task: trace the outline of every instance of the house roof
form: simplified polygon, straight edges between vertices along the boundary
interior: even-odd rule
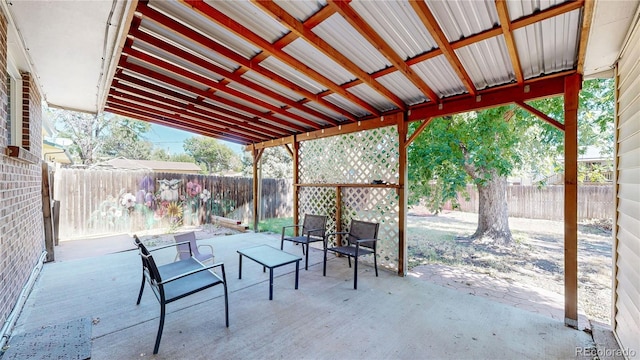
[[[53,142],[47,140],[43,140],[43,144],[42,155],[44,160],[62,164],[73,164],[73,160],[67,150],[62,146]]]
[[[31,2],[11,2],[9,6],[31,57],[44,74],[40,78],[48,101],[61,107],[103,110],[242,144],[253,144],[349,124],[400,112],[406,113],[409,121],[562,93],[564,86],[561,77],[575,73],[594,74],[610,68],[615,61],[638,1],[471,1],[294,1],[165,1],[111,2],[99,1],[73,2],[44,1],[44,8]],[[92,22],[73,32],[72,37],[55,36],[62,41],[48,45],[42,28],[71,30],[77,25],[67,19],[91,13]],[[86,86],[72,85],[76,90],[88,93],[92,99],[73,97],[51,84],[55,83],[52,69],[68,69],[57,73],[56,77],[83,78]],[[88,76],[72,71],[84,59],[93,64]],[[55,45],[55,54],[68,54],[61,63],[43,61]],[[102,34],[102,40],[89,40],[89,33]]]
[[[145,160],[136,160],[120,158],[106,160],[102,165],[107,165],[119,169],[127,169],[136,170],[145,169],[157,172],[200,173],[203,170],[197,165],[193,163],[165,161]]]

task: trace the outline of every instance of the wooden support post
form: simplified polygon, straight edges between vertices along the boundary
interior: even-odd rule
[[[341,232],[342,230],[342,221],[341,223],[342,217],[342,187],[338,186],[336,188],[336,220],[335,218],[336,224],[336,232]],[[337,245],[340,246],[340,244]]]
[[[398,276],[406,276],[408,265],[408,248],[406,240],[407,208],[408,206],[406,189],[407,179],[407,139],[408,125],[406,114],[397,117],[397,126],[399,139],[398,143],[399,159],[398,165],[399,169],[398,188],[397,190],[399,207],[398,232],[399,236],[398,243],[399,250],[398,259]],[[426,126],[431,119],[427,119],[417,131],[414,135],[419,134]]]
[[[299,236],[299,230],[297,226],[299,223],[299,187],[295,185],[298,184],[300,179],[299,178],[299,143],[294,136],[293,149],[292,148],[291,153],[293,160],[293,217],[293,221],[296,226],[294,229],[294,236]]]
[[[46,256],[45,262],[51,262],[55,260],[54,249],[54,245],[55,241],[51,207],[50,174],[48,164],[43,161],[42,164],[42,205],[44,229]]]
[[[258,171],[259,167],[259,163],[262,153],[264,149],[256,149],[254,145],[252,152],[253,160],[253,230],[258,233],[259,213],[258,211],[261,198],[259,188],[260,176]]]
[[[564,105],[565,117],[565,142],[564,207],[564,244],[565,250],[564,255],[565,291],[565,325],[574,328],[578,328],[578,300],[577,227],[577,201],[578,171],[577,166],[578,152],[577,129],[578,97],[582,81],[581,75],[576,74],[565,77]]]

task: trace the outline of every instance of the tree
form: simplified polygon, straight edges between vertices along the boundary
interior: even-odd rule
[[[116,117],[111,121],[107,131],[108,135],[99,149],[99,155],[109,158],[122,157],[129,159],[142,160],[149,159],[153,145],[152,143],[143,139],[143,135],[151,130],[151,123],[126,118]]]
[[[150,124],[106,113],[92,114],[69,111],[58,109],[47,109],[48,113],[60,137],[68,138],[72,143],[69,149],[71,154],[75,157],[77,162],[87,165],[96,162],[101,156],[114,157],[120,156],[140,159],[147,158],[152,144],[142,141],[142,135],[149,130]]]
[[[447,200],[456,201],[457,192],[464,191],[466,184],[470,181],[477,185],[479,196],[479,211],[478,226],[473,238],[489,237],[502,244],[510,244],[512,238],[508,223],[506,196],[507,177],[520,155],[515,151],[518,140],[518,127],[506,119],[514,113],[509,107],[499,107],[493,109],[456,115],[432,120],[423,134],[416,139],[408,151],[410,192],[415,196],[424,195],[427,199],[429,207],[438,213]]]
[[[161,148],[155,148],[152,152],[150,158],[151,160],[164,161],[183,162],[194,163],[195,161],[191,155],[183,153],[175,154],[169,154],[165,149]]]
[[[433,119],[422,134],[413,142],[408,151],[410,202],[415,203],[423,197],[432,211],[439,212],[448,200],[456,206],[457,194],[464,191],[466,184],[473,183],[478,187],[479,201],[478,226],[471,239],[487,237],[501,244],[511,244],[512,238],[508,223],[508,211],[506,199],[507,177],[516,170],[528,169],[541,173],[550,168],[558,170],[564,146],[564,137],[562,132],[525,111],[514,106],[504,106],[487,110],[456,115],[444,118]],[[587,146],[613,136],[613,87],[610,81],[595,80],[584,83],[580,98],[579,123],[579,144],[583,150]],[[532,102],[533,106],[563,123],[563,101],[560,97]],[[411,124],[413,130],[418,124]]]
[[[283,178],[291,179],[293,176],[293,160],[291,154],[282,146],[266,148],[262,154],[260,159],[262,175],[263,178],[272,178],[276,179]],[[249,153],[245,153],[242,158],[242,170],[244,175],[249,176],[253,176],[253,156]]]
[[[196,163],[204,165],[209,174],[215,173],[236,168],[239,168],[240,161],[235,153],[227,146],[218,142],[215,138],[201,137],[191,137],[193,138],[186,139],[183,146],[186,153],[193,157]]]
[[[61,137],[70,139],[73,142],[69,148],[71,154],[83,164],[90,164],[94,162],[102,139],[109,125],[108,120],[103,116],[85,113],[75,112],[56,109],[49,109],[50,118],[52,119],[55,127]]]

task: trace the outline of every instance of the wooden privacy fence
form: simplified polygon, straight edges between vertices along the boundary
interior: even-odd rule
[[[54,199],[60,202],[59,239],[67,239],[116,233],[161,229],[171,230],[183,225],[198,225],[215,223],[215,215],[235,219],[247,224],[252,218],[253,191],[251,178],[225,177],[187,174],[165,173],[155,173],[146,171],[68,169],[58,169],[54,176]],[[282,179],[262,179],[262,203],[260,207],[260,218],[292,216],[292,184],[290,180]]]
[[[509,216],[524,218],[555,220],[564,220],[564,187],[560,185],[542,187],[514,185],[507,187],[507,197]],[[613,219],[614,207],[613,185],[579,185],[578,190],[578,220],[599,219]],[[478,212],[478,193],[475,186],[470,185],[466,187],[470,198],[468,201],[459,195],[460,210],[467,212]]]

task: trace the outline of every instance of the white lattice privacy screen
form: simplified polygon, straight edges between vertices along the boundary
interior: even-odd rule
[[[381,180],[389,184],[397,184],[399,175],[398,160],[398,134],[396,126],[392,126],[331,137],[301,142],[299,149],[299,183],[309,185],[299,187],[298,208],[300,221],[305,214],[325,214],[329,216],[328,233],[336,230],[336,206],[337,190],[341,191],[341,226],[343,230],[349,229],[351,218],[380,223],[378,251],[378,260],[380,265],[394,270],[398,270],[399,206],[396,187],[368,187],[375,180]],[[341,187],[342,184],[362,184],[362,187]],[[311,186],[314,184],[334,184],[337,186]],[[374,259],[364,257],[363,261],[372,263]]]

